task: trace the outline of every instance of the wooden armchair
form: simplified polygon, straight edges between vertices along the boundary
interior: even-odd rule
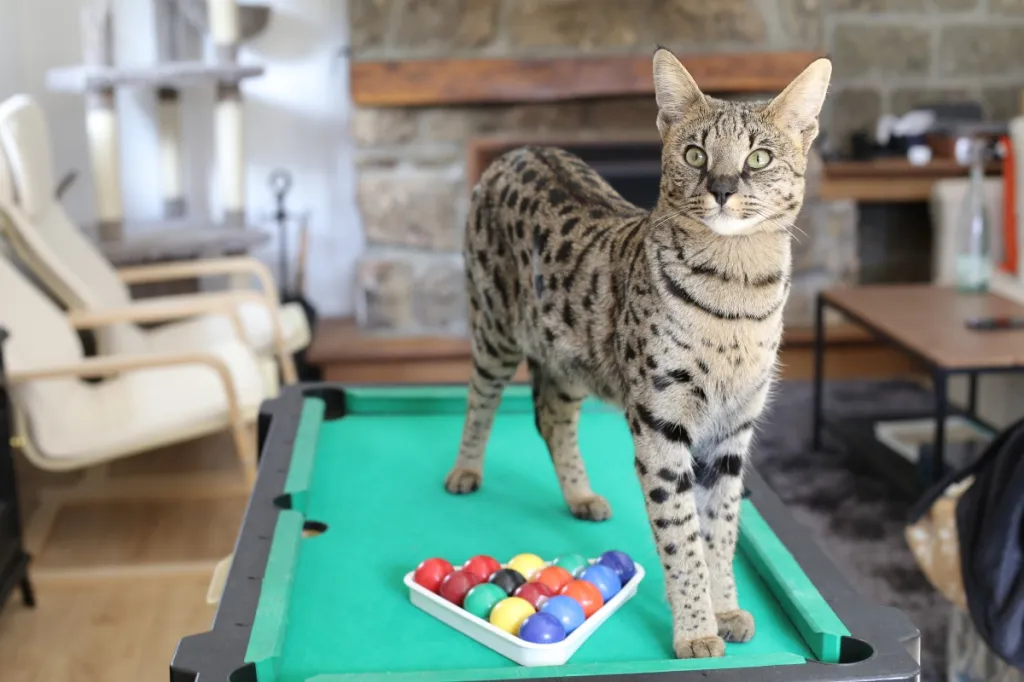
[[[228,429],[248,482],[254,481],[256,469],[255,423],[265,392],[256,356],[244,342],[229,338],[202,350],[126,353],[85,358],[76,330],[107,323],[137,323],[146,319],[137,306],[105,310],[101,317],[68,316],[5,257],[0,256],[0,324],[11,333],[6,345],[7,382],[12,400],[16,435],[28,460],[42,469],[59,471],[86,467]],[[85,378],[101,378],[100,382],[85,382]]]

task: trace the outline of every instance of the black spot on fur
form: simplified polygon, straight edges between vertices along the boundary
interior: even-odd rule
[[[518,191],[514,189],[509,194],[506,204],[510,208],[514,208],[519,199]]]
[[[689,446],[690,442],[690,437],[687,429],[684,425],[659,418],[653,415],[645,405],[638,405],[636,409],[639,417],[649,428],[660,434],[667,440],[674,442],[679,442]]]
[[[579,217],[572,217],[564,222],[561,228],[561,236],[568,236],[570,232],[574,229],[579,222]]]
[[[666,554],[671,555],[675,555],[677,551],[677,545],[670,543],[664,546],[663,548]]]
[[[666,482],[671,483],[676,481],[678,477],[677,473],[665,467],[662,468],[657,471],[657,477]]]
[[[548,231],[539,228],[534,231],[533,238],[533,244],[535,252],[540,253],[545,253],[546,248],[549,237]]]
[[[519,209],[518,209],[520,213],[525,213],[527,209],[530,202],[529,197],[524,195],[520,200]]]
[[[553,344],[555,340],[555,336],[553,332],[549,329],[545,327],[544,332],[545,341],[549,344]]]
[[[572,311],[571,305],[567,299],[563,307],[562,316],[564,322],[570,329],[574,327],[575,321],[574,314]]]
[[[650,490],[649,496],[652,501],[659,504],[666,502],[670,496],[669,492],[663,488],[659,487]]]
[[[709,373],[709,367],[705,361],[698,359],[697,364],[701,371],[706,374]]]
[[[556,187],[551,189],[548,194],[548,200],[553,207],[557,207],[563,203],[569,198],[566,192],[561,189]]]
[[[559,263],[564,263],[568,261],[572,253],[572,243],[569,241],[564,241],[560,246],[555,256],[555,261]]]
[[[524,183],[528,183],[533,181],[537,176],[536,170],[529,169],[524,172],[521,179]]]
[[[737,476],[742,472],[743,460],[739,455],[733,454],[728,454],[718,459],[716,463],[717,470],[720,475]]]
[[[627,361],[632,361],[636,356],[635,350],[631,344],[627,343],[625,351],[625,357]]]
[[[647,475],[647,468],[639,459],[635,458],[634,463],[635,468],[640,475]],[[634,417],[633,421],[636,425],[638,432],[639,430],[639,424]]]
[[[647,356],[645,361],[647,366],[652,370],[657,370],[658,368],[657,361],[651,356]]]

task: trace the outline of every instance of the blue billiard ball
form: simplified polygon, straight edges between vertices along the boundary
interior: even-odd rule
[[[617,572],[608,566],[600,564],[594,564],[585,569],[580,576],[580,580],[588,582],[592,584],[600,591],[605,603],[612,599],[621,589],[622,586]]]
[[[586,619],[582,606],[577,601],[570,597],[562,595],[558,595],[547,600],[541,607],[541,612],[549,614],[559,620],[567,634],[571,633],[581,625]]]
[[[541,644],[547,644],[559,642],[565,639],[566,631],[561,621],[553,615],[542,611],[529,616],[523,621],[519,631],[519,637],[526,641]]]
[[[602,554],[596,563],[607,566],[616,572],[619,577],[621,585],[626,585],[632,578],[636,572],[634,563],[630,556],[624,552],[616,550],[611,550]]]

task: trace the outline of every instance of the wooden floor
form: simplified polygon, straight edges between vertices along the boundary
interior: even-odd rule
[[[231,552],[247,498],[241,473],[237,470],[230,439],[218,436],[73,475],[47,475],[20,463],[18,472],[32,560],[31,573],[38,601],[36,609],[25,608],[16,592],[0,614],[0,681],[9,682],[165,682],[174,649],[182,636],[207,630],[215,612],[205,601],[214,564]]]
[[[15,595],[0,614],[0,682],[139,682],[167,680],[168,665],[180,637],[208,629],[215,611],[204,600],[215,563],[231,552],[247,497],[228,437],[214,437],[76,474],[46,475],[19,461],[19,481],[39,607],[26,610]],[[461,381],[468,372],[468,359],[435,357],[425,362],[368,368],[356,361],[328,380],[352,381],[357,368],[359,381]],[[829,356],[829,377],[885,376],[912,372],[915,368],[905,358],[874,346],[853,343]],[[811,353],[806,344],[782,350],[782,377],[803,380],[810,375]]]

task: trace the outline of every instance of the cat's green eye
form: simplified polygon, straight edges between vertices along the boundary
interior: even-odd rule
[[[772,155],[767,149],[759,149],[752,152],[747,159],[747,166],[755,170],[761,169],[767,166],[772,161]]]
[[[701,168],[706,164],[707,160],[706,153],[698,147],[694,146],[688,146],[684,153],[684,159],[687,164],[695,168]]]

